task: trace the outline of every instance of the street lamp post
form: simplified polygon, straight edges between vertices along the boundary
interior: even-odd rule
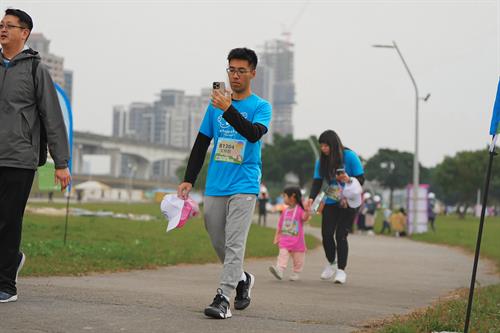
[[[373,45],[373,47],[380,48],[390,48],[396,50],[403,64],[409,75],[415,90],[415,137],[414,150],[413,173],[413,222],[412,220],[413,228],[412,232],[415,232],[417,227],[418,198],[419,182],[419,157],[418,153],[419,149],[419,145],[418,144],[419,140],[418,136],[419,132],[419,100],[420,100],[418,88],[415,80],[406,62],[395,41],[393,41],[392,45]],[[422,100],[426,101],[430,97],[430,93]]]
[[[318,149],[315,143],[313,142],[312,137],[308,137],[308,141],[315,156],[315,159],[318,160],[319,160],[320,156],[319,155]]]

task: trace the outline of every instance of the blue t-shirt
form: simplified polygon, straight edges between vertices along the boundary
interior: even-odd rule
[[[352,176],[359,176],[365,173],[360,160],[356,153],[351,150],[344,149],[344,168],[347,175]],[[321,161],[317,160],[315,166],[314,175],[313,179],[323,179],[320,175],[320,162]],[[343,187],[345,184],[338,184],[335,178],[328,184],[333,188]],[[327,197],[325,204],[336,204],[337,200]]]
[[[223,111],[209,104],[200,128],[200,133],[214,139],[214,146],[210,160],[206,184],[205,195],[212,196],[224,196],[238,194],[258,194],[260,189],[261,171],[262,166],[261,159],[261,140],[251,143],[240,134],[223,118]],[[252,122],[261,124],[269,128],[272,112],[272,108],[269,102],[253,94],[242,100],[233,100],[232,105],[244,118]]]

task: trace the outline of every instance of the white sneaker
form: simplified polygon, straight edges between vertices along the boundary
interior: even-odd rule
[[[275,277],[279,280],[282,280],[283,278],[283,271],[278,267],[273,265],[269,267],[269,270],[273,275]]]
[[[344,270],[338,269],[337,270],[335,276],[334,282],[340,284],[344,284],[346,281],[346,274]]]
[[[298,273],[293,272],[290,276],[289,279],[291,281],[298,281],[300,278]]]
[[[335,263],[332,264],[328,263],[325,267],[323,271],[320,276],[321,279],[324,280],[328,280],[332,278],[334,276],[337,269],[337,264]]]

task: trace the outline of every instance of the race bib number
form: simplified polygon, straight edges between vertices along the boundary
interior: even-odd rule
[[[214,159],[216,161],[223,162],[227,162],[231,163],[240,164],[243,162],[243,157],[245,145],[246,142],[242,140],[228,139],[221,138],[218,141]]]
[[[327,189],[325,191],[326,196],[331,199],[338,201],[340,201],[341,197],[342,191],[341,187],[337,185],[329,185]]]
[[[284,235],[293,236],[297,236],[299,232],[299,226],[297,220],[294,218],[288,218],[283,221],[283,223],[281,233]]]

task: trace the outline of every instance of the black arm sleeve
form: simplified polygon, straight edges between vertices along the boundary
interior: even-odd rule
[[[309,198],[315,199],[315,198],[318,194],[320,192],[323,181],[322,179],[314,179],[312,185]]]
[[[259,123],[254,124],[245,118],[231,105],[228,110],[223,113],[223,117],[233,128],[250,142],[255,143],[267,132],[267,128],[263,125]]]
[[[197,177],[203,165],[205,159],[206,153],[210,145],[211,139],[207,136],[199,132],[191,151],[186,170],[184,178],[184,182],[190,183],[194,186]]]
[[[354,176],[352,177],[356,178],[359,181],[360,185],[363,185],[365,181],[364,174],[360,174],[362,175]]]

